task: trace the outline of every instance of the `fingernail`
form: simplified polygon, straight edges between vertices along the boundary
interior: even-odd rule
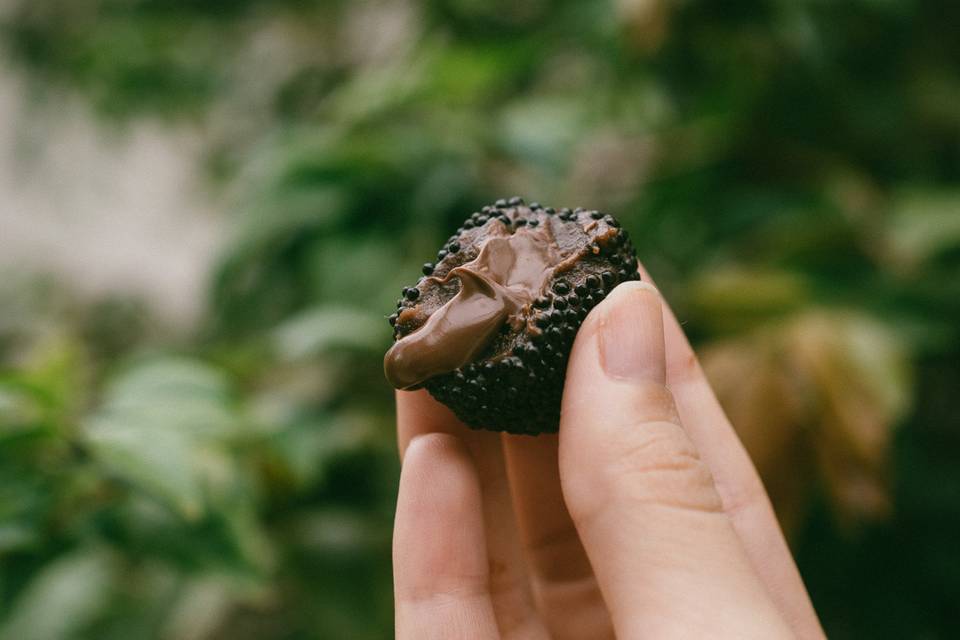
[[[659,292],[651,285],[644,282],[631,282],[618,286],[603,303],[603,314],[600,319],[599,346],[602,367],[609,377],[631,381],[665,382],[665,362],[662,309]]]

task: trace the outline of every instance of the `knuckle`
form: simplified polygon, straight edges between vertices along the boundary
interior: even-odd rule
[[[623,433],[625,437],[632,437],[633,432],[643,423],[669,422],[679,424],[679,419],[673,394],[665,385],[657,383],[648,383],[635,386],[627,401],[629,403],[624,414],[623,424],[618,426],[618,430]]]
[[[536,628],[535,607],[529,588],[529,584],[524,576],[514,571],[505,563],[490,561],[489,593],[494,609],[498,614],[497,623],[502,638],[513,638],[534,637],[532,630]]]
[[[429,580],[401,581],[395,584],[394,595],[396,603],[405,607],[416,607],[422,610],[438,610],[461,603],[489,597],[489,581],[485,572],[473,572],[452,576],[441,574],[433,575]]]
[[[616,428],[601,462],[576,482],[564,487],[571,513],[575,520],[582,523],[595,519],[604,513],[660,507],[666,507],[701,512],[718,513],[723,511],[723,505],[716,490],[712,476],[689,437],[675,421],[639,421],[630,426]]]
[[[458,439],[454,436],[449,434],[437,432],[430,432],[413,437],[408,446],[408,451],[415,451],[419,454],[428,456],[442,453],[458,446]]]
[[[716,484],[718,493],[721,499],[724,510],[734,520],[744,517],[752,510],[769,506],[767,495],[760,479],[755,473],[751,473],[734,481],[725,483],[718,480]]]
[[[689,349],[679,350],[678,354],[668,365],[669,377],[676,383],[685,383],[699,378],[702,374],[698,359],[693,351]]]
[[[543,532],[528,541],[527,546],[532,565],[547,584],[567,583],[592,575],[592,570],[583,553],[582,545],[576,529],[572,524],[566,524]]]
[[[634,504],[669,506],[699,511],[718,512],[722,510],[722,504],[715,489],[712,476],[692,442],[680,426],[672,422],[653,422],[640,425],[635,430],[644,434],[626,448],[607,470],[612,495],[619,495],[622,499]]]

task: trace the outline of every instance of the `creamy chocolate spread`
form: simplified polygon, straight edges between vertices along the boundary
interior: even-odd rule
[[[549,225],[519,228],[512,235],[506,226],[496,225],[481,246],[476,259],[453,269],[442,278],[429,278],[441,285],[456,277],[460,283],[459,292],[431,315],[423,326],[396,342],[385,356],[384,369],[387,378],[395,388],[406,389],[416,386],[434,376],[456,370],[479,356],[506,322],[517,323],[517,314],[541,295],[562,259]]]

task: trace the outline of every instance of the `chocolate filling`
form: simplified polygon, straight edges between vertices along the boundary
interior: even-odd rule
[[[453,269],[442,278],[429,278],[441,285],[455,277],[461,282],[459,292],[433,313],[423,326],[396,342],[385,356],[384,369],[387,378],[395,388],[405,389],[414,387],[435,376],[453,371],[471,362],[481,354],[506,321],[517,323],[519,313],[542,294],[562,259],[548,224],[534,228],[522,227],[511,235],[506,226],[495,225],[489,238],[483,241],[476,259]]]

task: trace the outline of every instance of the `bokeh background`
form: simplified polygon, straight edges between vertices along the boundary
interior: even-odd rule
[[[956,638],[960,633],[960,149],[960,4],[949,0],[604,0],[4,0],[0,13],[0,639],[378,639],[392,636],[389,545],[397,476],[391,396],[380,367],[391,334],[385,319],[402,287],[467,214],[498,197],[520,195],[552,205],[597,207],[619,215],[698,348],[724,402],[764,476],[826,629],[833,638]]]

